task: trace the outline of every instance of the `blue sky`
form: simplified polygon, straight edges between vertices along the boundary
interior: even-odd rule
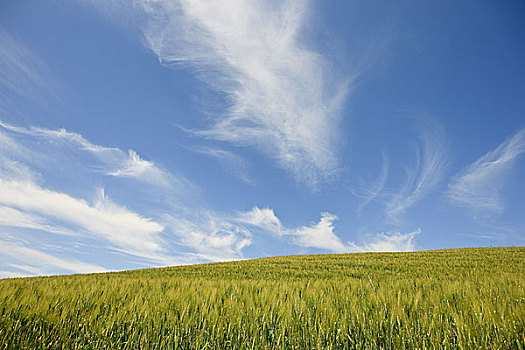
[[[525,4],[521,1],[451,1],[429,2],[401,1],[247,1],[107,0],[50,1],[8,0],[0,3],[0,277],[120,270],[296,254],[418,250],[467,247],[525,245],[525,64]]]

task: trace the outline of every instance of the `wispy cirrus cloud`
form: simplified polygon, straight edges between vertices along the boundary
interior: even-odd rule
[[[387,153],[383,151],[382,156],[382,166],[380,174],[374,183],[366,185],[362,185],[356,188],[349,190],[353,195],[364,200],[358,205],[357,214],[360,214],[364,207],[373,201],[378,198],[383,191],[387,182],[389,165],[389,159]]]
[[[465,207],[473,209],[477,213],[488,213],[497,214],[502,212],[504,208],[503,201],[501,197],[501,191],[506,181],[507,175],[515,163],[519,156],[525,152],[525,129],[522,129],[500,145],[495,149],[489,152],[467,167],[455,176],[449,184],[448,189],[448,196],[451,202],[459,206]]]
[[[161,235],[165,227],[153,220],[108,199],[100,185],[100,179],[108,176],[109,170],[120,164],[124,165],[121,169],[130,169],[126,164],[130,156],[133,161],[141,163],[140,157],[130,151],[129,155],[119,149],[103,147],[90,143],[80,135],[63,130],[52,130],[34,127],[26,128],[0,123],[0,139],[3,146],[0,150],[0,226],[9,227],[77,237],[69,240],[90,237],[105,241],[109,250],[120,251],[133,256],[160,263],[170,261],[163,250],[164,243]],[[78,181],[79,185],[68,186],[78,193],[72,194],[56,189],[62,187],[63,182],[74,183]],[[150,162],[144,161],[148,166],[148,171],[155,173],[165,174]],[[146,181],[143,171],[125,174]],[[89,194],[91,198],[79,198],[79,193]],[[75,169],[75,176],[67,176],[70,172],[71,167]],[[154,186],[162,186],[156,182]],[[166,179],[171,177],[166,174]]]
[[[419,135],[419,142],[416,148],[416,162],[414,166],[407,169],[407,174],[406,179],[401,189],[393,194],[386,206],[389,217],[396,219],[410,207],[430,193],[443,180],[448,164],[446,156],[446,143],[444,135],[444,131],[438,123],[430,120],[424,120],[420,126]]]
[[[119,177],[140,177],[155,168],[153,162],[142,159],[134,150],[128,150],[129,158],[125,159],[121,167],[107,173],[109,175]]]
[[[56,81],[49,79],[50,73],[45,63],[22,43],[14,38],[11,34],[4,29],[0,28],[0,103],[0,111],[5,115],[9,114],[20,116],[22,113],[19,101],[23,99],[37,100],[45,106],[46,100],[53,99],[58,100]]]
[[[28,245],[35,241],[30,232],[38,232],[62,236],[58,245],[68,250],[68,246],[89,240],[88,245],[96,244],[109,253],[120,252],[133,257],[149,266],[181,264],[238,259],[242,257],[242,250],[252,242],[250,232],[242,226],[229,220],[227,215],[211,211],[188,199],[187,193],[180,190],[180,186],[193,187],[188,181],[160,168],[154,163],[141,157],[134,151],[125,152],[117,148],[100,146],[92,143],[79,134],[62,129],[54,130],[35,127],[21,127],[0,122],[0,227],[13,228],[22,236],[28,236]],[[105,184],[112,178],[111,193],[117,194],[125,204],[119,204],[107,197],[104,190]],[[123,196],[118,187],[125,180],[122,192],[134,194]],[[136,180],[129,183],[129,177]],[[145,204],[136,206],[136,202]]]
[[[173,177],[170,173],[163,170],[151,161],[146,160],[141,158],[135,151],[130,149],[128,152],[128,157],[123,157],[123,152],[120,150],[115,150],[117,162],[113,167],[106,172],[106,175],[117,177],[130,178],[152,183],[163,187],[182,186],[183,184],[186,186],[192,186],[189,182],[181,177]],[[110,163],[106,161],[109,165]]]
[[[252,231],[257,230],[301,248],[310,248],[336,252],[363,251],[373,249],[407,249],[402,238],[396,240],[386,236],[373,243],[361,247],[351,242],[344,243],[335,232],[336,215],[323,212],[318,222],[290,228],[283,225],[272,209],[255,207],[250,211],[233,214],[216,212],[205,207],[200,203],[190,206],[182,196],[162,196],[154,201],[148,201],[149,193],[142,196],[137,189],[148,186],[166,191],[166,185],[158,182],[142,182],[143,170],[156,167],[153,162],[142,159],[138,154],[92,144],[80,135],[63,130],[56,131],[34,127],[24,128],[0,123],[0,139],[4,146],[0,151],[0,226],[13,229],[20,237],[26,237],[27,241],[15,244],[1,239],[4,243],[17,246],[16,250],[26,254],[30,250],[40,251],[34,233],[59,236],[58,251],[43,252],[48,262],[38,274],[62,272],[85,272],[97,265],[87,262],[83,265],[73,264],[70,270],[64,268],[61,261],[78,261],[73,258],[58,258],[60,254],[69,255],[70,248],[80,243],[88,246],[97,245],[105,252],[120,252],[137,259],[147,266],[167,265],[240,259],[244,257],[244,250],[252,244]],[[134,192],[131,200],[118,203],[108,199],[100,185],[111,178],[124,182],[127,176],[136,176],[139,182],[125,183],[124,192]],[[35,273],[40,254],[35,253],[34,257],[1,268],[9,275]],[[79,182],[69,189],[78,192],[79,185],[83,190],[79,193],[89,193],[98,189],[98,195],[90,198],[64,190],[62,181],[53,181],[58,175],[61,180]],[[119,165],[131,158],[131,165],[120,168],[127,175],[109,173],[106,168],[108,159],[116,160]],[[75,178],[61,177],[62,172],[72,166],[75,170]],[[177,183],[168,182],[168,192]],[[134,205],[146,200],[147,206]],[[166,179],[174,176],[166,171]],[[11,256],[1,251],[1,256]]]
[[[22,153],[25,153],[25,159],[33,153],[27,149],[35,139],[38,142],[44,142],[55,148],[62,146],[71,149],[76,149],[86,152],[86,154],[97,158],[101,163],[98,170],[106,175],[118,177],[131,178],[164,186],[169,186],[176,182],[184,182],[187,186],[191,186],[183,177],[175,178],[152,162],[141,158],[133,149],[126,152],[118,148],[112,147],[106,147],[94,144],[85,139],[82,135],[62,129],[55,130],[31,126],[27,128],[8,124],[0,121],[0,128],[11,133],[11,136],[5,134],[0,136],[0,142],[2,142],[2,136],[6,146],[15,149],[25,149],[25,151],[18,150],[18,155],[23,157]],[[12,137],[17,137],[19,141],[14,141]]]
[[[0,203],[11,208],[16,208],[22,211],[56,219],[70,224],[78,229],[103,238],[114,244],[116,249],[120,249],[126,253],[147,258],[154,258],[156,253],[161,251],[161,241],[157,237],[163,229],[161,225],[113,203],[102,196],[93,204],[66,194],[39,187],[35,184],[13,180],[0,180]],[[55,228],[47,231],[50,232],[56,232]]]
[[[1,241],[0,248],[0,255],[9,257],[11,262],[8,264],[8,268],[11,268],[15,271],[0,271],[0,278],[13,277],[24,277],[38,275],[45,275],[63,273],[64,271],[78,273],[84,273],[105,272],[109,270],[98,265],[82,262],[78,260],[69,258],[61,257],[36,249],[31,248],[21,245],[9,243]]]
[[[49,224],[43,217],[18,210],[14,208],[5,206],[0,206],[0,226],[6,226],[30,229],[46,231],[56,234],[69,235],[75,235],[75,233],[69,229],[63,228],[57,225]]]
[[[248,166],[246,160],[237,154],[223,149],[208,147],[192,147],[188,150],[199,153],[207,155],[212,158],[215,159],[224,170],[231,175],[249,184],[254,184],[255,182],[249,173]]]
[[[170,67],[190,67],[210,88],[225,97],[225,109],[209,111],[213,116],[208,129],[192,131],[202,137],[229,142],[239,146],[252,146],[273,158],[279,166],[291,172],[297,180],[313,188],[336,173],[338,168],[338,127],[342,105],[352,82],[334,75],[326,57],[312,49],[313,45],[307,42],[303,30],[309,13],[309,0],[289,0],[278,2],[253,0],[243,1],[169,0],[152,1],[140,0],[134,2],[145,45],[156,54],[161,64]],[[108,3],[92,0],[94,4],[107,13],[115,13],[115,9],[124,6],[119,0]]]
[[[351,242],[347,244],[357,252],[403,252],[414,251],[416,248],[414,241],[417,236],[421,233],[420,229],[415,231],[406,233],[396,232],[382,232],[370,235],[366,241],[362,244],[358,244]]]
[[[216,261],[235,260],[243,257],[243,249],[252,244],[252,236],[250,230],[229,219],[227,215],[200,208],[191,213],[187,212],[180,214],[176,216],[170,213],[163,216],[164,220],[171,231],[173,237],[177,238],[180,245],[192,249],[185,254],[195,258],[199,261]]]

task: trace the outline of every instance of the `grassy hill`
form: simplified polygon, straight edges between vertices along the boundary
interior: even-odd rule
[[[513,248],[466,249],[405,253],[375,253],[279,257],[235,262],[98,274],[0,280],[0,348],[133,349],[256,349],[417,348],[495,348],[525,349],[525,247]]]

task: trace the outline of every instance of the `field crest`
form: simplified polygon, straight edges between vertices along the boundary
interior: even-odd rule
[[[525,348],[525,247],[447,250],[407,253],[376,253],[277,257],[233,262],[98,274],[0,280],[0,341],[4,348],[72,348],[159,349],[163,348],[198,349],[236,349],[259,348],[286,349],[393,348]]]

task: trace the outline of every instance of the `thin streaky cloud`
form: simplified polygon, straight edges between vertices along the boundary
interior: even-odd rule
[[[133,150],[128,150],[127,153],[118,148],[112,147],[106,147],[94,144],[89,141],[80,134],[62,129],[55,130],[31,126],[27,128],[8,124],[0,121],[0,128],[19,136],[27,136],[34,139],[40,139],[47,142],[62,141],[69,148],[78,148],[97,157],[106,165],[102,172],[110,176],[132,178],[158,185],[162,185],[166,187],[175,183],[180,184],[185,182],[188,186],[192,186],[187,180],[181,177],[170,176],[167,172],[161,169],[152,162],[142,158]],[[22,146],[11,140],[9,145],[13,148]],[[27,155],[28,152],[23,152]]]
[[[11,278],[19,278],[32,277],[37,275],[41,275],[40,273],[36,274],[32,274],[24,272],[19,272],[25,270],[17,269],[17,272],[4,270],[0,270],[0,279]]]
[[[208,147],[184,147],[191,151],[207,155],[212,158],[216,160],[223,169],[229,174],[249,184],[254,184],[255,182],[249,174],[248,165],[247,161],[242,157],[237,154],[223,149]]]
[[[63,128],[56,130],[32,126],[27,128],[10,124],[0,121],[0,127],[15,134],[28,136],[45,140],[57,140],[61,139],[77,145],[82,149],[94,153],[109,153],[117,151],[121,151],[117,148],[113,148],[101,146],[93,144],[87,140],[81,135],[74,132],[70,132]]]
[[[52,130],[35,127],[21,127],[0,122],[0,144],[5,145],[0,151],[0,225],[28,230],[39,230],[54,234],[64,234],[68,231],[79,233],[75,240],[95,239],[110,252],[118,251],[139,258],[148,263],[167,265],[202,262],[206,257],[214,261],[241,258],[243,249],[251,243],[249,231],[228,221],[222,214],[209,211],[194,203],[195,195],[188,199],[185,193],[179,193],[181,184],[188,185],[170,172],[162,170],[152,162],[143,159],[133,151],[125,152],[117,148],[106,147],[90,143],[82,135],[64,130]],[[136,201],[147,202],[148,206],[140,205],[134,210],[110,200],[101,186],[109,176],[114,177],[112,183],[126,181],[126,191],[133,191]],[[54,184],[56,188],[50,188],[48,179],[54,179],[61,170],[75,168],[75,178],[67,181],[78,179],[81,196],[62,191],[60,182]],[[169,182],[153,181],[151,191],[142,192],[142,184],[127,181],[128,176],[150,182],[154,174],[160,174]],[[46,161],[46,154],[53,154],[53,165]],[[140,209],[149,212],[148,216],[141,214]],[[136,207],[135,203],[124,203]],[[171,250],[175,244],[179,249]],[[112,159],[116,164],[109,164]]]
[[[297,180],[313,189],[337,173],[339,165],[338,155],[340,111],[353,79],[342,79],[334,74],[327,59],[321,54],[310,49],[302,30],[310,14],[308,0],[288,0],[280,2],[267,2],[255,0],[241,1],[222,0],[218,1],[195,0],[191,1],[153,1],[140,0],[134,2],[141,22],[145,45],[156,54],[161,64],[173,68],[188,67],[214,90],[226,98],[223,111],[210,110],[211,124],[208,129],[192,131],[203,137],[232,143],[236,145],[254,147],[274,159],[279,166],[289,171]],[[106,14],[108,6],[97,1],[91,1]],[[123,5],[119,1],[111,3],[116,7]]]
[[[173,208],[170,203],[153,208],[157,213],[154,219],[149,219],[109,200],[102,190],[95,201],[90,202],[63,192],[49,189],[32,181],[31,177],[22,179],[15,177],[3,177],[0,181],[0,202],[12,212],[22,213],[18,224],[44,224],[35,218],[55,219],[67,223],[67,229],[81,229],[81,231],[106,240],[108,249],[122,252],[164,265],[188,262],[232,260],[242,258],[244,249],[252,243],[251,231],[245,225],[258,228],[274,235],[287,237],[290,243],[300,247],[321,249],[338,252],[353,251],[354,247],[348,244],[344,244],[334,231],[336,216],[328,213],[323,213],[320,220],[311,224],[289,229],[283,227],[273,210],[254,208],[250,213],[241,213],[233,216],[217,213],[201,208],[189,209],[179,205],[175,211],[169,212],[166,208]],[[80,135],[64,131],[54,132],[36,128],[20,128],[3,124],[4,133],[9,131],[14,138],[7,142],[17,149],[17,142],[27,141],[28,138],[62,140],[72,148],[86,149],[124,153],[122,150],[90,144]],[[125,156],[147,168],[151,165],[132,152]],[[166,238],[182,250],[164,250]],[[46,152],[46,148],[37,151],[28,147],[34,155],[28,159],[39,158],[38,152]],[[0,164],[4,168],[11,166],[13,162],[4,162]],[[57,142],[51,142],[52,147],[56,147]],[[61,148],[65,152],[68,148]]]
[[[13,208],[4,206],[0,206],[0,227],[3,226],[15,227],[43,231],[61,235],[74,236],[78,235],[78,234],[68,229],[55,225],[49,223],[42,217],[28,213],[23,212]]]
[[[64,193],[53,191],[31,183],[12,180],[0,180],[0,203],[11,208],[36,215],[57,219],[75,226],[93,235],[106,239],[117,247],[130,254],[145,258],[155,259],[157,254],[162,251],[162,242],[158,236],[163,230],[163,226],[149,219],[115,204],[102,195],[92,204]]]
[[[416,148],[416,162],[414,167],[407,169],[407,176],[404,184],[399,191],[393,194],[392,198],[387,204],[387,213],[389,217],[395,220],[409,208],[430,193],[443,180],[448,164],[446,156],[446,143],[444,135],[444,131],[438,123],[430,120],[425,120],[421,126],[419,132],[419,142]]]
[[[128,151],[129,157],[125,161],[122,167],[116,170],[108,172],[107,175],[115,176],[128,177],[139,177],[144,175],[147,171],[152,169],[155,165],[151,162],[143,159],[134,151],[130,150]]]
[[[509,172],[521,154],[525,153],[525,129],[522,129],[500,145],[495,149],[489,152],[467,167],[455,176],[453,178],[448,187],[448,196],[451,202],[456,205],[473,209],[475,213],[488,213],[497,214],[502,213],[504,209],[504,205],[501,192],[506,182],[507,176]]]
[[[384,189],[387,181],[389,169],[389,159],[387,153],[383,151],[382,156],[382,164],[381,173],[373,184],[369,185],[363,185],[357,188],[350,190],[353,195],[363,200],[358,207],[357,212],[358,216],[365,207],[370,203],[376,199],[377,199]]]
[[[422,232],[419,228],[417,231],[407,233],[395,232],[383,232],[370,235],[370,239],[365,243],[360,245],[349,241],[348,245],[352,248],[354,252],[403,252],[414,251],[416,248],[414,241],[417,236]]]
[[[0,224],[6,226],[45,231],[50,233],[64,235],[72,232],[105,240],[108,247],[141,258],[161,263],[169,260],[163,253],[164,242],[160,237],[164,226],[108,199],[101,189],[91,202],[83,198],[56,190],[43,185],[60,172],[60,167],[66,169],[74,164],[76,169],[76,175],[81,178],[81,183],[85,186],[84,180],[92,179],[86,171],[92,171],[89,166],[82,164],[83,159],[72,160],[71,156],[78,157],[77,149],[88,150],[89,153],[104,151],[112,152],[112,157],[126,160],[129,156],[119,149],[107,148],[91,144],[80,135],[63,130],[57,131],[38,128],[25,128],[0,123],[0,138],[7,147],[0,150]],[[53,154],[56,161],[51,166],[42,161],[47,152]],[[42,175],[35,175],[37,166]],[[48,181],[36,181],[43,176]],[[141,161],[135,154],[135,162]]]
[[[242,226],[230,220],[226,216],[207,210],[201,209],[199,210],[194,210],[192,214],[186,212],[182,215],[176,216],[172,214],[165,214],[162,221],[166,223],[168,229],[172,232],[172,236],[178,239],[180,245],[191,249],[194,256],[202,260],[215,261],[235,260],[243,257],[242,250],[250,245],[252,241],[251,232]]]
[[[57,274],[65,272],[81,273],[108,272],[106,268],[93,264],[82,262],[75,259],[58,257],[40,250],[4,242],[0,242],[0,255],[8,258],[12,261],[17,261],[26,266],[25,268],[18,268],[17,270],[21,270],[26,272],[20,274],[21,276],[30,275],[35,275],[35,272],[43,272],[37,274]],[[15,277],[16,272],[12,272],[12,276],[3,276],[6,277]]]
[[[0,110],[7,114],[21,115],[21,111],[19,110],[20,104],[16,102],[21,98],[29,99],[32,101],[39,101],[45,105],[47,100],[53,99],[58,101],[57,85],[55,80],[50,78],[51,75],[45,63],[22,43],[5,30],[0,27]]]
[[[106,174],[111,176],[136,179],[166,188],[168,188],[172,186],[181,187],[183,183],[189,187],[191,187],[191,185],[185,178],[173,176],[171,174],[157,166],[154,162],[143,159],[133,150],[128,150],[128,157],[123,157],[123,153],[120,149],[115,151],[118,161],[112,169],[106,172]],[[110,165],[108,161],[105,162]]]
[[[42,275],[46,273],[41,267],[33,266],[25,264],[19,264],[11,263],[7,265],[10,268],[16,269],[18,271],[24,271],[24,273],[28,273],[31,275],[26,275],[23,277],[27,277],[33,275],[33,276],[38,275]]]

